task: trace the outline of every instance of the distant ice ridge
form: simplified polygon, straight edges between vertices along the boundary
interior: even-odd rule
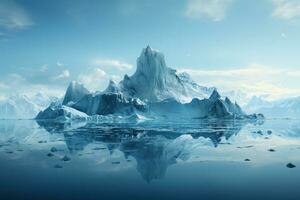
[[[40,111],[46,108],[50,103],[54,101],[58,101],[58,98],[49,96],[45,94],[41,93],[37,93],[36,95],[30,96],[24,94],[20,94],[12,95],[3,100],[0,101],[0,119],[34,119]]]
[[[138,121],[160,117],[169,118],[179,117],[190,118],[228,118],[233,119],[258,118],[262,115],[246,115],[237,103],[231,102],[229,98],[222,98],[215,88],[211,88],[200,86],[190,78],[189,74],[185,73],[179,73],[175,70],[167,67],[162,53],[152,49],[148,46],[143,50],[137,61],[137,68],[135,73],[131,76],[125,75],[123,80],[119,83],[111,81],[106,89],[102,92],[91,93],[81,84],[76,82],[72,82],[67,89],[64,99],[61,105],[52,105],[37,116],[37,119],[71,120],[80,118],[87,119],[93,119],[106,118],[101,116],[122,116],[122,119],[128,120],[133,119]]]
[[[262,112],[268,118],[300,118],[300,97],[295,97],[289,98],[273,101],[268,101],[261,97],[254,96],[245,107],[246,112]]]

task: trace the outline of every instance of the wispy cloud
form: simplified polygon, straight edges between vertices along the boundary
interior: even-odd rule
[[[100,66],[98,67],[109,68],[114,68],[122,71],[124,70],[128,70],[132,69],[133,66],[130,64],[113,59],[95,59],[91,62],[95,65]]]
[[[65,64],[59,61],[58,60],[56,64],[58,67],[62,67],[66,65]]]
[[[7,85],[1,82],[0,83],[0,89],[4,89],[8,87]]]
[[[69,70],[65,69],[67,70],[64,70],[61,72],[62,73],[56,76],[52,78],[55,80],[62,79],[70,77],[70,73]]]
[[[284,39],[288,38],[286,37],[288,36],[284,33],[281,33],[281,37]]]
[[[46,94],[53,96],[60,96],[65,92],[65,88],[54,86],[56,85],[52,85],[37,83],[32,83],[29,78],[26,78],[19,74],[15,73],[11,74],[10,74],[3,79],[0,83],[0,92],[1,90],[0,99],[4,98],[12,94],[16,94],[20,93],[21,94],[25,94],[30,96],[42,91]]]
[[[282,19],[291,20],[295,18],[300,17],[300,1],[298,0],[272,0],[273,4],[274,4],[275,8],[272,15],[275,17],[281,18]]]
[[[9,74],[8,77],[14,81],[22,81],[26,80],[22,75],[15,73],[11,73],[13,74]]]
[[[269,96],[270,100],[281,98],[287,96],[293,96],[300,95],[300,89],[296,88],[289,87],[284,83],[288,81],[294,81],[300,78],[300,70],[295,69],[279,68],[257,64],[253,64],[246,67],[224,70],[200,70],[188,68],[183,68],[178,70],[187,72],[197,81],[204,85],[215,86],[223,90],[240,90],[246,93],[250,96],[255,95],[262,96],[260,95],[265,95]]]
[[[79,81],[85,85],[89,90],[94,91],[101,91],[105,89],[108,86],[109,80],[113,80],[117,82],[121,80],[121,77],[117,75],[113,74],[110,74],[103,70],[99,68],[95,68],[90,71],[86,73],[80,74],[78,77],[78,81]]]
[[[226,14],[228,7],[232,1],[233,0],[187,0],[187,3],[185,11],[185,16],[195,19],[207,18],[212,20],[215,21],[219,21],[223,19],[226,15]]]
[[[12,0],[1,0],[0,3],[0,27],[10,30],[18,30],[23,29],[30,26],[34,24],[32,20],[26,11],[19,5]]]
[[[78,80],[84,84],[89,90],[91,90],[95,91],[104,89],[105,86],[103,85],[107,84],[109,79],[107,73],[101,69],[97,68],[96,68],[91,71],[87,73],[81,74],[78,76]]]
[[[45,64],[41,66],[40,70],[41,72],[45,72],[48,71],[48,66],[49,65]]]

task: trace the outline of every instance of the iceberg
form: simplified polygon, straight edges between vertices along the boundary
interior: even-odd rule
[[[59,121],[81,120],[86,120],[88,117],[88,115],[75,109],[61,104],[56,102],[54,102],[46,109],[38,114],[36,118],[40,120],[50,120],[48,119]]]
[[[104,91],[100,92],[90,93],[82,84],[72,81],[68,87],[62,105],[51,105],[37,116],[37,119],[54,119],[71,120],[75,118],[85,118],[89,117],[95,119],[100,119],[93,116],[104,116],[113,115],[126,117],[131,116],[139,122],[141,116],[146,119],[161,118],[218,118],[241,119],[257,118],[257,115],[246,115],[238,104],[233,102],[228,98],[223,98],[214,87],[207,87],[201,86],[191,79],[188,73],[179,73],[174,69],[167,67],[163,54],[147,46],[143,49],[141,54],[137,60],[137,67],[135,73],[131,76],[125,75],[123,80],[118,83],[110,81],[108,86]]]

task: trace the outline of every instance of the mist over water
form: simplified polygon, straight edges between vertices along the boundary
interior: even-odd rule
[[[212,121],[195,119],[187,121],[175,121],[167,123],[157,121],[134,123],[55,123],[48,121],[4,120],[0,121],[0,142],[1,174],[0,194],[7,199],[83,199],[91,199],[108,198],[112,199],[129,198],[149,198],[197,199],[201,198],[208,199],[240,198],[245,199],[261,198],[284,199],[299,199],[300,193],[296,188],[299,183],[300,174],[298,169],[300,148],[299,120],[269,120],[259,123],[250,123],[245,121],[221,120]],[[287,163],[292,163],[296,168],[286,168]]]

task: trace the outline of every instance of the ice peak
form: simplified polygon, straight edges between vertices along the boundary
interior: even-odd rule
[[[119,92],[119,89],[117,83],[116,85],[116,81],[115,83],[112,79],[110,79],[109,84],[105,91],[103,92],[107,92],[105,93],[110,92],[115,93]]]
[[[216,101],[216,100],[221,98],[220,94],[218,93],[216,89],[212,92],[212,93],[210,97],[208,98],[212,101]]]
[[[116,85],[116,82],[114,80],[110,79],[109,81],[109,85]]]
[[[76,81],[72,81],[69,85],[68,88],[73,88],[84,87],[82,83]]]
[[[166,73],[167,67],[165,61],[164,55],[161,53],[153,49],[149,46],[147,46],[147,47],[143,49],[141,54],[137,60],[137,69],[136,73],[140,73],[150,78],[152,77],[153,78],[164,75]]]
[[[232,103],[230,99],[227,97],[225,97],[225,102],[231,104]]]
[[[77,101],[85,95],[89,93],[89,91],[85,88],[83,84],[75,81],[72,81],[69,85],[66,92],[63,102],[63,105],[67,105],[70,102],[75,102]]]
[[[148,46],[147,44],[146,51],[152,51],[152,49],[149,44]]]
[[[154,53],[159,51],[155,50],[148,45],[147,46],[147,47],[143,49],[142,54],[153,54]]]

